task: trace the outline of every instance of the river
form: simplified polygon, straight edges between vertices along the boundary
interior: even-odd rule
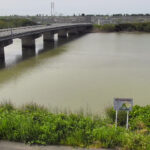
[[[19,39],[14,40],[14,44],[5,48],[6,60],[4,66],[0,71],[0,102],[6,101],[10,101],[18,106],[24,104],[34,102],[50,108],[67,109],[74,111],[82,109],[98,113],[104,111],[105,108],[113,105],[113,99],[116,97],[133,98],[135,104],[143,105],[150,104],[150,34],[142,33],[90,33],[83,36],[67,41],[58,41],[54,44],[48,45],[43,51],[43,45],[42,38],[36,39],[36,47],[35,56],[27,59],[24,55],[22,57],[21,42]]]

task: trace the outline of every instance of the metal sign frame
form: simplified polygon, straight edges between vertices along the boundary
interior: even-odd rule
[[[129,122],[128,124],[129,120],[129,113],[132,109],[133,105],[133,99],[129,98],[114,98],[114,108],[116,111],[116,118],[115,123],[117,128],[118,113],[118,111],[122,110],[123,111],[127,111],[126,128],[127,130],[128,128],[128,126]]]

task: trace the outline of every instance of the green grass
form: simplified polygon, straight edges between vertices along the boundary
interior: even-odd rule
[[[150,106],[142,107],[136,105],[130,115],[130,129],[127,131],[124,126],[124,123],[119,119],[120,128],[115,129],[114,120],[114,110],[111,108],[107,109],[105,119],[100,116],[84,115],[84,113],[53,113],[49,111],[45,108],[36,104],[28,104],[23,106],[19,108],[15,108],[11,103],[4,103],[0,105],[0,139],[27,143],[31,144],[50,145],[67,145],[83,147],[93,147],[114,148],[119,147],[125,150],[149,150],[150,148],[149,122],[149,117],[150,113],[149,110]],[[136,128],[137,126],[133,120],[140,119],[142,126]],[[146,114],[146,117],[141,117]],[[142,131],[146,129],[146,132]]]
[[[94,25],[94,29],[98,29],[99,31],[110,32],[114,32],[129,31],[133,31],[146,32],[150,32],[150,22],[146,22],[142,23],[128,23],[114,24],[110,24],[98,25]]]
[[[32,21],[28,19],[21,18],[17,18],[5,17],[0,17],[0,29],[9,28],[11,28],[23,26],[28,26],[35,25],[37,24]]]

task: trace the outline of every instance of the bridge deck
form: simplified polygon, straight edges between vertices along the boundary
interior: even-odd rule
[[[5,29],[1,29],[0,32],[0,41],[8,40],[18,38],[35,34],[40,34],[46,32],[52,31],[56,31],[66,29],[71,29],[77,27],[85,27],[92,26],[92,24],[88,23],[78,23],[74,24],[60,24],[44,25],[31,26],[23,27],[13,28]]]

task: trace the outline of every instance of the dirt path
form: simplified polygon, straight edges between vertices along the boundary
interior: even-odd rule
[[[26,145],[22,143],[11,142],[5,141],[0,141],[0,150],[88,150],[86,149],[76,148],[69,147],[65,146],[32,146]],[[107,149],[95,149],[97,150],[105,150]],[[89,150],[96,150],[94,149],[88,149]]]

